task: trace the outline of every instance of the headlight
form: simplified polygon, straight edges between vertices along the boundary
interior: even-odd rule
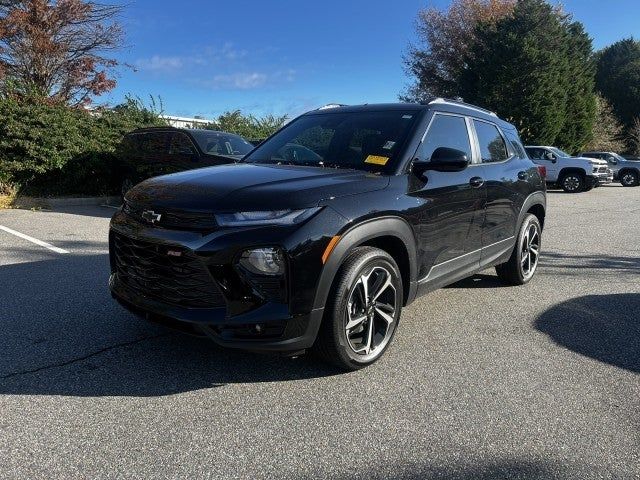
[[[280,275],[284,273],[285,269],[285,264],[282,252],[277,248],[258,248],[244,251],[239,260],[240,265],[251,272],[261,275]]]
[[[304,221],[321,209],[319,208],[312,208],[296,210],[254,211],[218,214],[215,215],[218,225],[225,227],[238,226],[277,225],[292,225]]]

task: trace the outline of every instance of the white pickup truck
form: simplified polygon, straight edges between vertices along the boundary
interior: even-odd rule
[[[613,182],[613,174],[606,161],[593,158],[573,157],[567,153],[557,148],[549,146],[525,146],[528,155],[535,163],[546,167],[546,183],[561,187],[565,192],[576,193],[589,190],[600,185]]]

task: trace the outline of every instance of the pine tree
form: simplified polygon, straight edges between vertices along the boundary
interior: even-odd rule
[[[591,136],[595,107],[595,99],[593,91],[593,68],[590,62],[591,42],[580,23],[571,23],[566,16],[543,0],[518,0],[512,14],[492,24],[480,24],[476,29],[476,43],[471,49],[459,79],[460,96],[467,101],[489,108],[516,124],[526,142],[553,145],[572,151],[581,149]]]
[[[632,128],[634,119],[640,115],[640,42],[630,38],[621,40],[598,52],[598,57],[596,79],[597,88],[610,103],[619,119],[623,124],[627,133]]]

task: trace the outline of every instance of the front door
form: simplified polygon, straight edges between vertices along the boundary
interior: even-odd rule
[[[486,191],[480,165],[471,163],[467,168],[459,172],[449,172],[427,171],[420,177],[410,173],[409,195],[415,197],[418,202],[412,213],[420,250],[419,280],[423,283],[435,284],[441,278],[450,278],[464,272],[475,270],[479,264],[482,236],[482,229]],[[440,113],[435,113],[432,119],[425,136],[416,154],[418,160],[429,161],[434,151],[441,146],[465,152],[470,162],[474,159],[469,132],[468,120],[464,116]]]

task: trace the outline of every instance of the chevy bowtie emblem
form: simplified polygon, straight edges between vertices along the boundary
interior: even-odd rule
[[[160,221],[161,217],[161,214],[157,214],[152,210],[146,210],[142,212],[142,218],[147,221],[153,224]]]

